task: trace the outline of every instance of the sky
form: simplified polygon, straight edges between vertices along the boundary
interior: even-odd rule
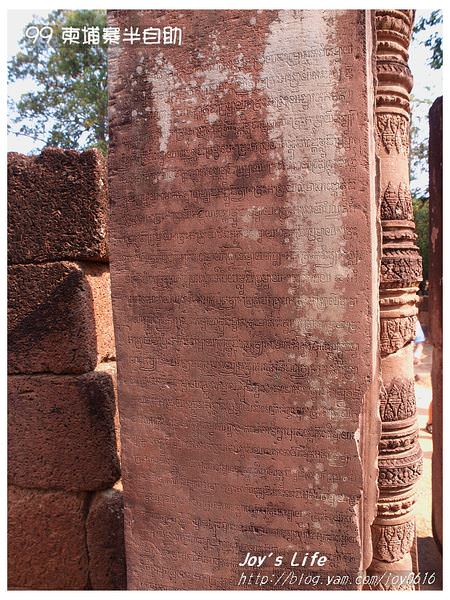
[[[25,29],[33,20],[33,16],[47,16],[50,10],[8,10],[8,23],[7,58],[8,62],[19,50],[18,43],[22,36]],[[10,133],[8,135],[8,151],[12,151],[27,154],[40,148],[44,145],[24,136],[16,136]],[[18,100],[22,94],[31,91],[34,87],[31,81],[21,80],[12,85],[8,83],[8,96],[14,100]]]
[[[432,101],[442,94],[442,72],[431,69],[427,63],[430,56],[430,50],[420,43],[428,37],[430,30],[419,33],[412,43],[410,49],[410,59],[409,64],[414,77],[414,87],[412,93],[415,97],[422,99],[428,98]],[[8,39],[7,50],[8,60],[17,53],[19,49],[18,42],[21,37],[26,26],[33,22],[33,16],[46,16],[49,10],[9,10],[8,15]],[[8,134],[8,150],[27,154],[41,148],[44,144],[35,141],[27,137]],[[420,137],[424,139],[428,138],[428,125],[426,117],[428,106],[420,106],[412,115],[413,123],[418,125],[420,129]],[[16,101],[21,94],[30,91],[32,83],[24,80],[8,86],[8,95]],[[427,186],[428,174],[426,168],[418,174],[416,185],[424,190]],[[416,13],[416,22],[423,16],[429,16],[431,11],[419,10]]]

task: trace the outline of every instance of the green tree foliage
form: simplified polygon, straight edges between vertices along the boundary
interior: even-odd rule
[[[442,37],[435,29],[423,43],[427,47],[431,49],[431,57],[429,63],[432,69],[440,69],[443,65]],[[425,31],[430,27],[435,27],[443,23],[443,17],[442,10],[433,10],[428,18],[423,17],[418,20],[413,29],[413,33],[417,34],[420,32]]]
[[[417,239],[417,246],[419,247],[423,262],[423,279],[427,281],[429,274],[429,257],[428,253],[429,235],[429,205],[428,198],[420,199],[415,198],[413,201],[413,208],[416,227]]]
[[[410,154],[409,158],[410,166],[410,175],[411,191],[413,198],[422,198],[428,195],[428,187],[422,189],[418,184],[421,177],[423,180],[423,174],[428,172],[428,136],[423,133],[428,130],[428,112],[432,102],[429,98],[423,99],[411,96],[411,110],[414,117],[412,121],[410,133]]]
[[[417,184],[420,176],[428,171],[428,136],[422,133],[428,129],[428,110],[432,103],[432,98],[419,99],[413,96],[411,100],[411,106],[414,117],[411,133],[410,169],[411,173],[411,188],[413,199],[413,206],[417,237],[417,242],[423,261],[423,278],[427,281],[429,274],[429,256],[428,251],[429,237],[429,194],[428,187],[421,189]],[[443,65],[442,39],[441,28],[443,20],[442,10],[435,10],[430,12],[428,16],[419,19],[413,29],[414,35],[417,39],[424,38],[420,43],[424,44],[431,52],[428,63],[432,69],[440,69]]]
[[[29,79],[33,81],[32,91],[23,94],[16,103],[10,102],[13,114],[11,131],[19,135],[25,135],[43,141],[48,145],[77,149],[97,147],[106,153],[107,145],[107,53],[101,34],[102,30],[106,25],[106,10],[57,10],[50,13],[46,19],[36,17],[31,25],[49,25],[54,29],[50,43],[39,37],[36,42],[24,35],[19,44],[20,50],[8,65],[8,80],[12,82]],[[69,44],[63,42],[62,27],[82,28],[87,27],[100,27],[100,44]],[[79,40],[84,41],[82,33]]]
[[[411,129],[411,143],[410,164],[412,191],[413,197],[420,199],[428,195],[428,189],[420,189],[417,185],[417,181],[423,174],[428,172],[428,136],[423,134],[428,128],[428,111],[432,103],[430,87],[425,88],[429,93],[429,97],[425,98],[411,97],[411,108],[413,116],[413,123]],[[435,10],[418,19],[413,29],[413,35],[416,40],[430,49],[431,55],[428,62],[431,68],[437,70],[441,68],[443,64],[442,41],[442,29],[443,17],[442,10]]]

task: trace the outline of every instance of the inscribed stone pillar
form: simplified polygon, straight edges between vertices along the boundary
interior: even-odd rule
[[[430,336],[433,347],[432,366],[432,433],[433,439],[432,478],[433,534],[437,543],[442,551],[442,506],[443,498],[442,494],[443,440],[443,391],[442,387],[443,367],[443,331],[442,326],[443,320],[442,288],[443,266],[443,238],[442,221],[443,215],[442,182],[442,110],[443,100],[441,96],[433,104],[429,113],[430,134],[429,141],[429,251],[429,292]]]
[[[378,411],[378,242],[373,119],[372,16],[369,11],[109,11],[109,25],[144,35],[180,28],[173,43],[111,45],[109,74],[111,143],[109,153],[112,291],[118,358],[128,585],[132,589],[354,589],[362,586],[356,575],[371,563],[370,526],[376,511],[376,463],[380,426]],[[320,564],[291,565],[297,551],[301,559],[316,552],[328,559]],[[247,553],[269,556],[260,569],[243,564]]]
[[[417,288],[422,276],[422,264],[417,245],[409,182],[409,142],[410,116],[409,93],[412,87],[412,77],[407,64],[413,17],[413,10],[379,10],[375,12],[377,41],[376,56],[377,69],[376,110],[377,155],[379,163],[378,190],[380,205],[383,241],[382,246],[380,293],[380,335],[382,382],[380,398],[380,413],[382,421],[382,434],[379,449],[379,487],[378,514],[372,528],[374,559],[369,572],[385,574],[383,581],[373,587],[381,589],[413,589],[413,585],[401,581],[397,576],[416,571],[414,556],[416,534],[414,513],[415,485],[422,471],[422,452],[419,446],[414,387],[413,350],[417,311]]]

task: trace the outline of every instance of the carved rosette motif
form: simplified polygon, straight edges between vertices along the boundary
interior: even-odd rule
[[[419,445],[412,365],[406,365],[404,361],[412,361],[412,352],[406,351],[415,337],[417,310],[417,289],[422,276],[422,261],[417,247],[409,181],[408,157],[409,153],[410,114],[409,96],[413,82],[408,65],[408,51],[414,15],[412,10],[376,10],[374,14],[377,38],[376,53],[377,77],[376,100],[376,149],[380,167],[379,180],[380,215],[382,227],[382,253],[380,269],[380,342],[382,361],[382,382],[380,396],[380,414],[382,421],[382,436],[379,444],[378,475],[379,496],[377,516],[372,526],[373,560],[368,573],[404,573],[416,570],[411,554],[416,539],[414,510],[415,498],[415,485],[422,472],[422,453]],[[397,586],[380,585],[375,589],[402,589]],[[393,372],[399,376],[388,378]]]

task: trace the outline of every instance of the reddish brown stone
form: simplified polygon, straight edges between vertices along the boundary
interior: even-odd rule
[[[108,362],[104,362],[99,364],[96,370],[99,372],[103,372],[109,375],[114,388],[115,408],[114,420],[115,434],[117,448],[117,452],[120,461],[121,452],[120,431],[120,419],[118,403],[117,386],[117,366],[115,361],[110,361]]]
[[[430,197],[429,204],[430,213],[429,268],[429,319],[431,339],[433,350],[432,382],[433,388],[432,415],[433,454],[432,465],[433,533],[438,544],[442,549],[443,537],[443,523],[442,508],[443,496],[442,487],[443,465],[443,336],[443,197],[442,189],[443,183],[442,163],[443,159],[442,145],[443,125],[443,117],[442,113],[443,99],[441,96],[434,102],[429,114],[430,126],[429,153]]]
[[[24,487],[61,489],[69,491],[94,490],[110,487],[120,476],[115,439],[114,424],[115,405],[112,378],[106,373],[94,372],[79,376],[58,376],[50,375],[28,376],[10,376],[8,409],[9,451],[8,471],[10,483]]]
[[[317,551],[329,560],[324,568],[305,566],[295,572],[349,575],[351,580],[326,586],[326,576],[317,587],[353,589],[359,586],[354,576],[371,561],[370,524],[374,517],[377,444],[379,440],[378,391],[378,320],[377,209],[373,119],[372,20],[367,11],[111,11],[110,25],[122,28],[177,27],[183,31],[183,44],[110,46],[110,116],[111,272],[118,359],[128,583],[130,589],[261,589],[249,575],[257,570],[238,566],[248,552],[260,555],[272,552],[262,573],[275,576],[265,589],[288,569],[294,552]],[[276,555],[282,555],[282,565],[273,566]],[[304,581],[294,589],[312,589]]]
[[[10,263],[23,263],[62,260],[84,260],[107,261],[107,206],[106,177],[104,159],[98,151],[92,149],[81,153],[74,151],[47,147],[39,156],[30,157],[15,153],[8,153],[8,258]]]
[[[42,372],[65,373],[79,373],[94,370],[98,361],[112,358],[115,354],[111,308],[109,274],[107,266],[61,262],[38,265],[19,265],[8,267],[8,351],[8,367],[10,373],[33,373]]]
[[[367,572],[377,578],[367,586],[371,589],[415,589],[415,583],[410,580],[418,570],[416,546],[416,529],[414,511],[415,485],[422,473],[422,452],[419,442],[414,391],[413,352],[412,343],[415,336],[417,308],[416,303],[416,292],[422,276],[422,262],[419,249],[415,244],[416,237],[409,183],[409,139],[410,115],[409,96],[413,82],[407,62],[414,17],[414,10],[381,9],[373,12],[376,26],[376,103],[375,107],[377,174],[375,183],[380,204],[382,241],[379,296],[380,308],[381,387],[380,402],[382,429],[378,460],[378,486],[379,490],[377,514],[372,526],[373,561]],[[394,576],[400,573],[411,577],[403,582]]]
[[[9,487],[8,492],[8,586],[12,588],[42,590],[82,590],[88,588],[88,556],[85,535],[85,523],[86,495],[51,491],[41,491]]]
[[[114,489],[110,489],[96,493],[90,505],[86,526],[87,530],[87,541],[89,557],[89,570],[92,589],[97,590],[126,590],[126,571],[124,537],[123,508],[122,492]]]
[[[109,268],[103,265],[82,263],[80,266],[83,272],[92,302],[95,330],[97,357],[97,362],[110,361],[115,359],[115,344],[112,309],[110,277]]]

